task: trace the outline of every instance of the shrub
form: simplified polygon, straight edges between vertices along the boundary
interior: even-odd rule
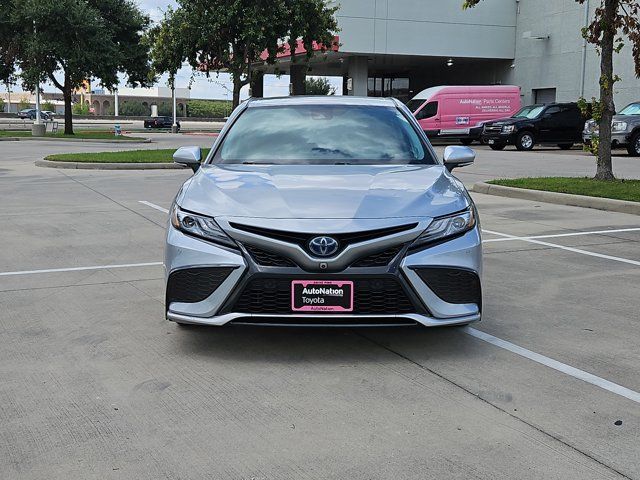
[[[306,95],[335,95],[335,88],[331,86],[331,85],[328,79],[323,77],[315,78],[312,77],[305,80],[305,91]]]
[[[3,98],[0,98],[0,112],[4,112],[5,110],[5,102]]]
[[[72,105],[72,113],[76,115],[88,115],[89,113],[89,105],[79,102]]]
[[[46,111],[50,111],[55,113],[55,105],[50,101],[46,101],[42,104],[41,109],[41,110]]]
[[[31,106],[28,100],[24,97],[22,97],[19,102],[18,105],[18,111],[19,111],[30,108]]]
[[[228,116],[232,109],[232,104],[230,101],[220,100],[190,100],[187,105],[188,117],[220,118]]]
[[[141,102],[137,101],[126,101],[119,107],[119,115],[124,116],[149,116],[151,111],[150,107],[145,105]]]

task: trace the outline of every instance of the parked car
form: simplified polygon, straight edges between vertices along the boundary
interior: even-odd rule
[[[627,106],[613,117],[612,128],[612,148],[626,148],[630,156],[640,156],[640,102],[636,102]],[[585,123],[583,134],[583,142],[590,143],[594,134],[598,135],[598,126],[595,120],[591,119]]]
[[[482,132],[482,126],[485,122],[512,115],[521,108],[520,88],[516,86],[509,86],[497,85],[495,86],[442,86],[429,88],[419,93],[411,100],[407,104],[410,109],[430,139],[448,139],[459,140],[467,146],[475,140],[479,140]]]
[[[477,211],[463,184],[450,173],[453,168],[471,164],[476,154],[466,146],[447,146],[443,160],[438,159],[425,134],[404,104],[395,99],[328,96],[259,99],[249,99],[236,108],[204,162],[199,147],[182,147],[175,152],[173,161],[191,167],[196,173],[182,185],[171,207],[165,250],[166,294],[166,317],[176,323],[214,325],[239,324],[325,326],[423,325],[428,326],[464,325],[481,319],[482,248]]]
[[[24,109],[18,112],[18,117],[24,119],[26,119],[35,120],[36,116],[36,112],[37,112],[35,108],[27,108],[29,109]],[[41,111],[40,114],[42,120],[49,120],[50,118],[49,114],[45,111]]]
[[[42,113],[46,114],[48,118],[46,119],[50,120],[54,120],[56,113],[51,111],[43,111],[40,113]]]
[[[173,124],[173,118],[168,116],[159,116],[157,117],[151,117],[144,120],[144,128],[154,129],[152,128],[161,129],[171,129]],[[180,130],[180,121],[176,121],[178,130]]]
[[[585,120],[576,103],[553,103],[526,106],[511,117],[485,123],[481,140],[495,150],[502,150],[508,145],[514,145],[519,150],[525,151],[533,149],[536,144],[553,144],[562,149],[570,149],[574,144],[582,142],[582,132]]]

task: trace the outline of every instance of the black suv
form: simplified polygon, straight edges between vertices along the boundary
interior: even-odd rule
[[[554,144],[563,149],[570,149],[574,144],[582,142],[582,131],[585,123],[585,119],[576,103],[550,103],[552,104],[526,106],[511,117],[485,123],[481,140],[495,150],[502,150],[507,145],[515,145],[518,150],[532,150],[536,144]]]

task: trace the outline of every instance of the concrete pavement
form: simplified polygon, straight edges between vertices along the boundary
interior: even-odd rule
[[[0,159],[1,239],[5,246],[0,255],[0,479],[155,479],[160,478],[353,479],[569,479],[640,478],[640,404],[618,392],[578,379],[562,366],[573,367],[636,393],[640,392],[639,303],[640,265],[640,217],[475,194],[485,236],[484,320],[473,328],[540,355],[537,361],[483,340],[463,329],[306,330],[243,328],[181,330],[163,318],[162,248],[166,214],[139,202],[144,201],[166,208],[189,171],[94,172],[36,168],[32,161],[51,152],[105,150],[105,145],[71,145],[53,141],[34,144],[6,142]],[[527,154],[481,150],[476,165],[457,174],[471,184],[479,177],[575,170],[588,172],[594,161],[578,152]],[[139,148],[159,148],[196,143],[207,146],[212,139],[159,134],[156,143]],[[634,175],[636,160],[618,162],[621,174]],[[532,244],[531,236],[566,235],[547,238]],[[560,369],[549,368],[544,359],[559,361]],[[607,230],[616,232],[571,235]]]

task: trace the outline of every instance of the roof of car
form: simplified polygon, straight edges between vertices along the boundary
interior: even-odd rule
[[[261,98],[251,98],[247,100],[247,107],[275,106],[288,105],[344,105],[381,106],[392,107],[396,106],[396,100],[391,98],[373,97],[344,96],[340,95],[319,95],[317,96],[294,96]]]

